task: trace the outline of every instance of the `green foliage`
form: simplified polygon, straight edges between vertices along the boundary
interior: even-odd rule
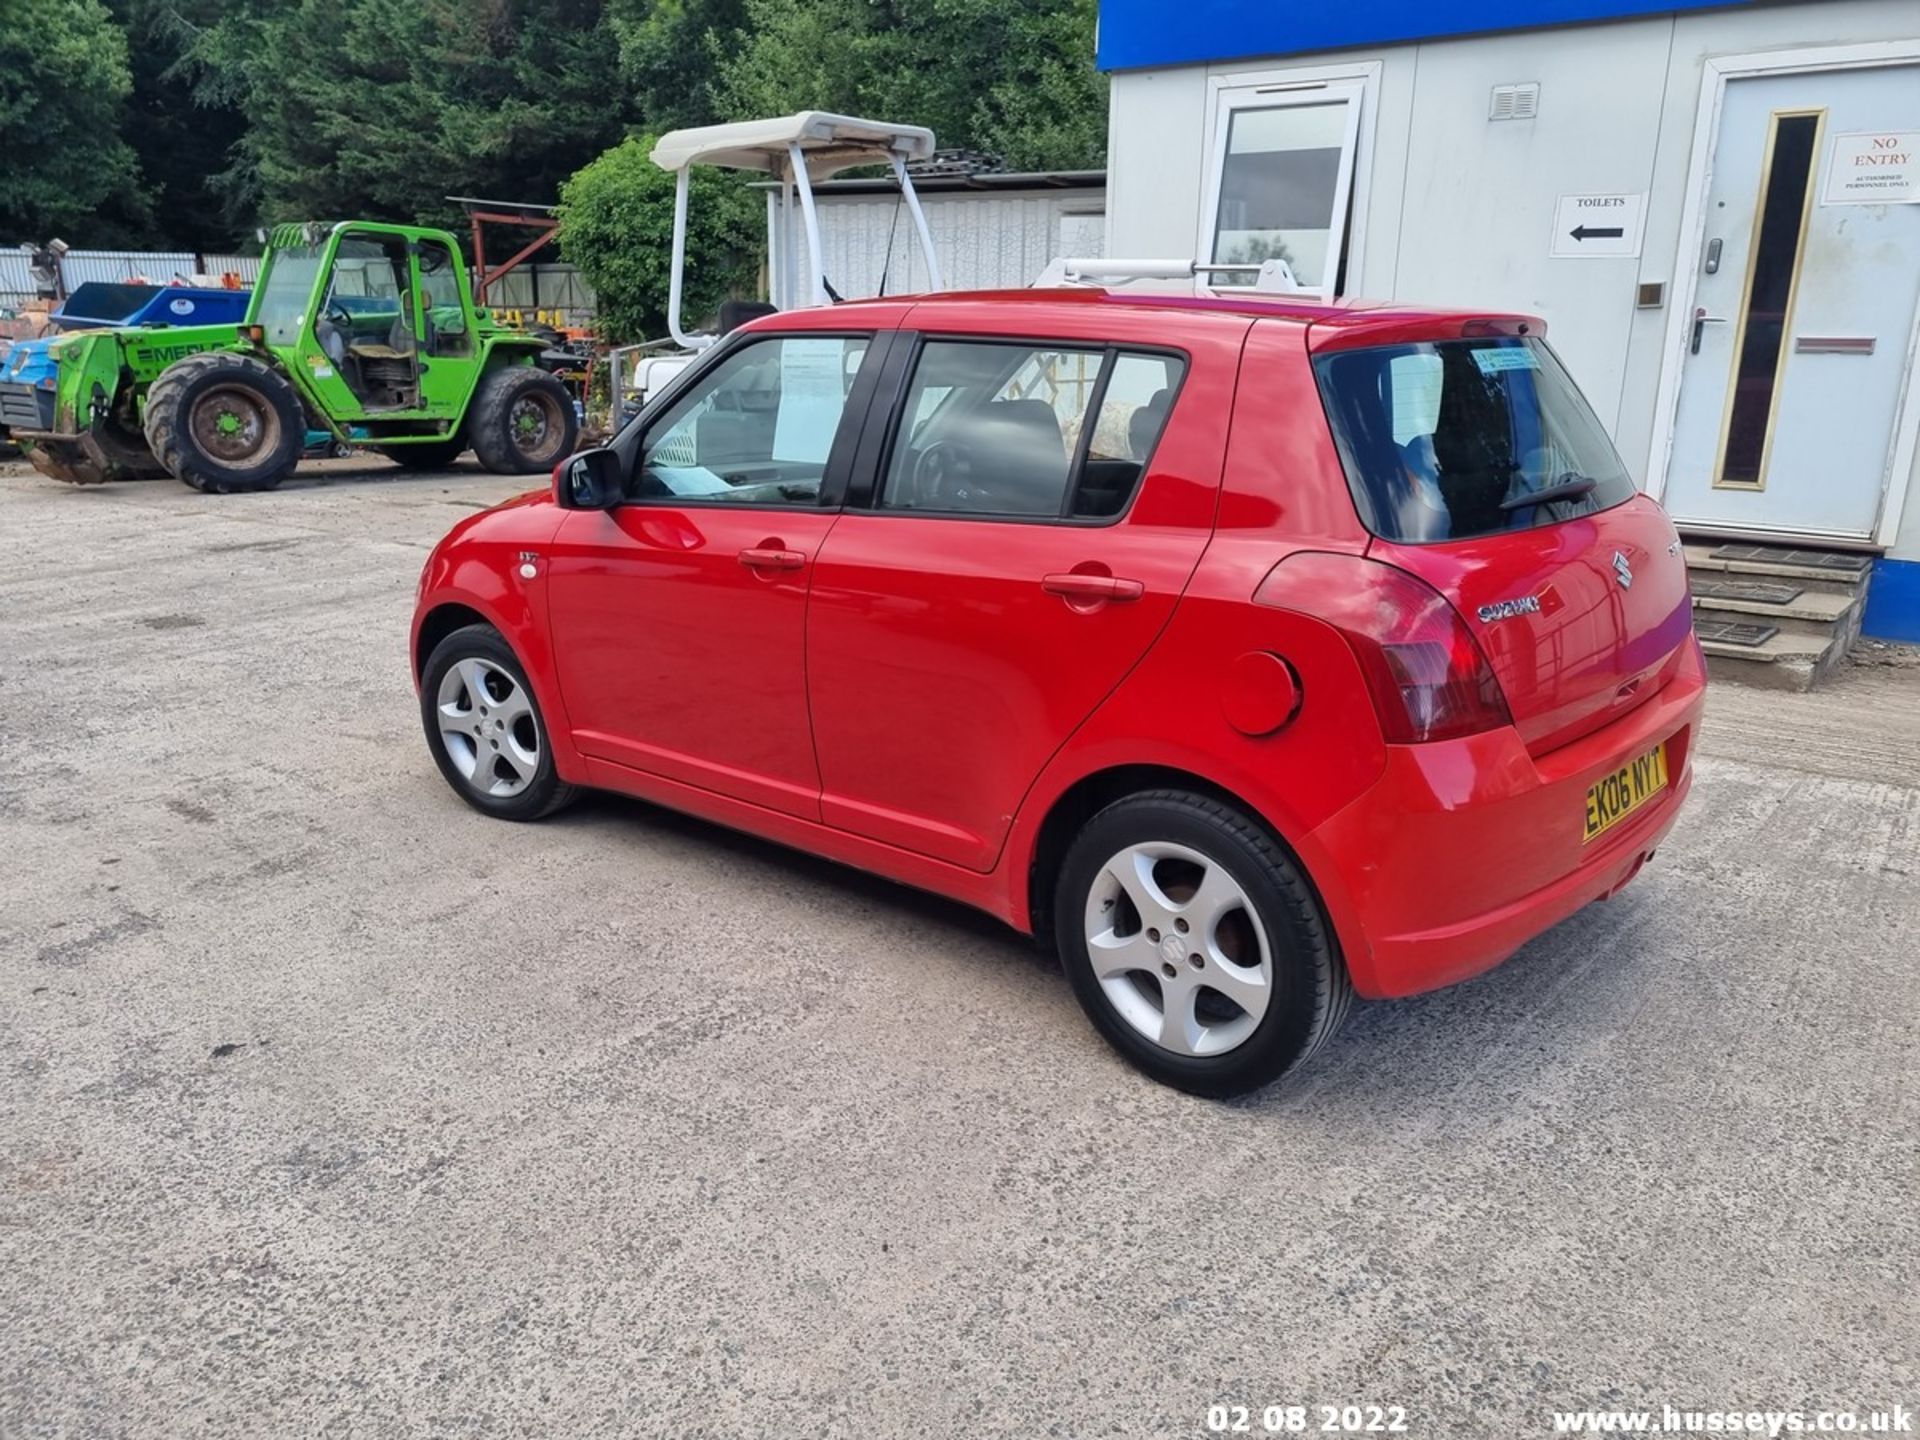
[[[243,198],[238,204],[222,185],[245,131],[245,116],[235,103],[202,99],[188,57],[200,30],[190,21],[185,0],[109,0],[129,40],[132,86],[127,134],[142,177],[153,196],[152,216],[134,242],[155,249],[227,250],[250,227],[251,209]],[[198,0],[203,6],[223,0]]]
[[[208,175],[207,188],[219,201],[223,218],[237,231],[251,231],[259,220],[260,188],[253,148],[247,133],[255,80],[270,86],[275,78],[271,65],[279,23],[294,7],[298,0],[132,0],[147,10],[149,32],[170,52],[171,63],[163,75],[186,86],[194,104],[202,114],[237,117],[236,136],[224,146],[220,167]]]
[[[607,338],[626,342],[666,335],[675,178],[650,160],[653,138],[629,138],[583,168],[561,187],[560,241],[563,258],[578,266],[597,297],[599,330]],[[737,175],[696,168],[692,173],[688,223],[685,322],[692,324],[711,316],[723,299],[754,293],[765,222],[765,200]]]
[[[716,88],[716,106],[725,119],[820,108],[930,125],[944,146],[965,146],[998,153],[1013,169],[1097,168],[1104,164],[1106,85],[1093,63],[1096,0],[1052,0],[1048,3],[1010,6],[1003,0],[745,0],[745,25],[725,40]]]
[[[138,184],[134,152],[120,134],[132,85],[126,37],[100,0],[7,0],[0,12],[0,183],[0,241],[40,240],[68,231],[74,244],[100,239],[103,230],[116,239],[145,209],[145,198]],[[95,221],[103,211],[114,212],[119,223],[108,227]]]
[[[424,223],[452,223],[460,212],[444,198],[450,193],[546,204],[578,163],[620,136],[616,45],[600,0],[295,0],[288,12],[265,21],[263,41],[273,56],[271,84],[254,81],[245,104],[252,124],[245,142],[265,212],[273,218],[360,216]]]
[[[820,107],[931,125],[944,144],[990,150],[1018,169],[1096,167],[1104,161],[1105,81],[1093,67],[1094,0],[0,0],[0,243],[62,234],[74,244],[226,249],[265,221],[359,216],[448,225],[460,215],[446,194],[548,203],[567,176],[628,134]],[[582,171],[574,248],[633,281],[621,323],[657,334],[664,297],[667,178],[644,164],[610,160]],[[714,271],[701,303],[744,285],[742,258],[761,244],[759,207],[734,185],[721,188],[715,219],[694,214],[693,261]],[[626,227],[640,253],[617,265],[588,222],[594,192],[613,184],[617,171],[651,207]]]
[[[738,34],[748,22],[748,0],[610,0],[611,23],[619,41],[619,58],[626,91],[646,125],[657,132],[714,122],[719,116],[717,104],[722,59],[734,50]]]

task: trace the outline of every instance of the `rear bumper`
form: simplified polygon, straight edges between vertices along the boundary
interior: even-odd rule
[[[1704,707],[1705,677],[1697,649],[1689,643],[1677,673],[1661,693],[1605,729],[1535,758],[1511,727],[1451,742],[1392,747],[1381,781],[1315,831],[1308,847],[1331,873],[1317,876],[1357,990],[1372,997],[1404,996],[1452,984],[1492,968],[1532,938],[1593,901],[1613,894],[1631,880],[1672,827],[1690,789],[1693,740]],[[1668,789],[1591,842],[1584,842],[1585,798],[1590,785],[1662,742],[1668,747]]]

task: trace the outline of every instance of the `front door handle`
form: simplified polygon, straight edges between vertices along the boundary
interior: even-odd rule
[[[1707,314],[1704,308],[1696,308],[1692,326],[1690,354],[1699,354],[1704,326],[1710,323],[1726,323],[1725,317],[1715,317]]]
[[[751,569],[765,571],[791,571],[801,569],[805,563],[805,556],[799,552],[782,548],[766,547],[755,547],[742,550],[738,555],[739,563]]]
[[[1123,602],[1137,600],[1144,594],[1144,583],[1137,580],[1112,576],[1074,572],[1045,575],[1041,587],[1048,592],[1070,600]]]

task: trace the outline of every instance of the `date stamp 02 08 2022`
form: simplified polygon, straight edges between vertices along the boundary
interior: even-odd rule
[[[1275,1405],[1255,1406],[1219,1403],[1207,1407],[1206,1430],[1215,1434],[1334,1434],[1341,1435],[1404,1434],[1409,1431],[1406,1408],[1396,1405],[1358,1404]]]

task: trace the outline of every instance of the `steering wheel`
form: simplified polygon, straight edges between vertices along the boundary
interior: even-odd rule
[[[336,300],[330,299],[323,308],[322,318],[344,329],[351,329],[352,319],[350,312]]]
[[[919,452],[915,458],[911,475],[914,507],[923,509],[944,510],[962,508],[969,497],[974,465],[970,448],[963,443],[951,440],[938,440]]]

